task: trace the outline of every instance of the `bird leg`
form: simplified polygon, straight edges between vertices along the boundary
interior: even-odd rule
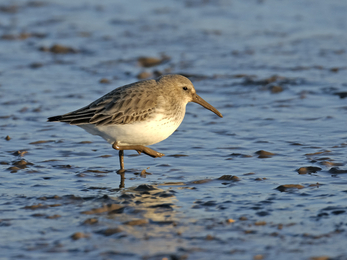
[[[121,151],[126,150],[136,150],[139,154],[143,153],[154,158],[161,157],[165,155],[154,150],[144,146],[140,145],[134,145],[120,146],[119,147],[117,143],[115,143],[111,146],[115,149],[120,151],[119,156],[120,156],[121,164],[121,168],[122,166],[122,162],[123,160],[123,167],[124,169],[123,152],[121,156]],[[122,156],[122,159],[121,158]]]
[[[124,150],[119,150],[119,158],[121,170],[124,170]]]
[[[119,174],[121,178],[119,187],[120,189],[125,187],[125,183],[124,185],[125,179],[125,175],[124,177],[125,173],[124,170],[119,170],[117,173]]]

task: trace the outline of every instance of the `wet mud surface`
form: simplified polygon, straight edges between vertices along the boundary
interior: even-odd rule
[[[0,228],[1,259],[256,259],[347,259],[346,239],[347,231],[347,168],[346,163],[347,129],[347,34],[347,4],[343,1],[200,1],[196,0],[168,1],[78,1],[52,0],[48,1],[1,1],[0,8]],[[143,79],[158,76],[165,73],[178,73],[189,77],[200,95],[223,114],[223,119],[195,104],[188,104],[186,117],[177,131],[166,140],[151,147],[166,156],[155,159],[126,150],[124,182],[117,172],[119,167],[117,151],[99,137],[91,135],[79,128],[59,123],[46,123],[47,117],[69,112],[87,104],[116,87]]]

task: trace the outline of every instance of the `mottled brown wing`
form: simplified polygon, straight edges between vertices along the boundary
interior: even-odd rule
[[[128,124],[133,122],[146,120],[153,112],[157,104],[157,96],[156,81],[152,80],[143,81],[121,87],[114,90],[105,95],[87,106],[72,112],[60,116],[50,117],[47,121],[55,121],[66,122],[72,125],[91,124],[102,126],[117,124]]]

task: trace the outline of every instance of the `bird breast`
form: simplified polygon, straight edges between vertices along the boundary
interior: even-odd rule
[[[179,126],[183,120],[185,113],[185,107],[179,106],[174,110],[163,110],[159,109],[146,121],[135,122],[128,124],[99,126],[91,124],[78,125],[91,134],[98,135],[105,139],[108,142],[112,144],[116,142],[120,145],[151,145],[164,140],[170,136]]]

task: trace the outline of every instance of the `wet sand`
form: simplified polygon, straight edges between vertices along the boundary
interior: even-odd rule
[[[307,259],[312,260],[347,259],[346,243],[347,185],[346,148],[347,52],[346,48],[347,4],[342,1],[196,1],[105,1],[97,4],[91,1],[52,0],[48,1],[3,1],[0,5],[0,230],[1,259],[181,259]],[[167,155],[156,159],[130,151],[125,151],[126,171],[123,181],[118,173],[118,153],[99,137],[90,135],[77,127],[56,123],[46,123],[47,117],[65,113],[81,107],[117,87],[143,79],[155,77],[167,73],[177,73],[189,77],[200,95],[223,114],[223,120],[195,104],[189,104],[184,122],[172,136],[152,148]]]

